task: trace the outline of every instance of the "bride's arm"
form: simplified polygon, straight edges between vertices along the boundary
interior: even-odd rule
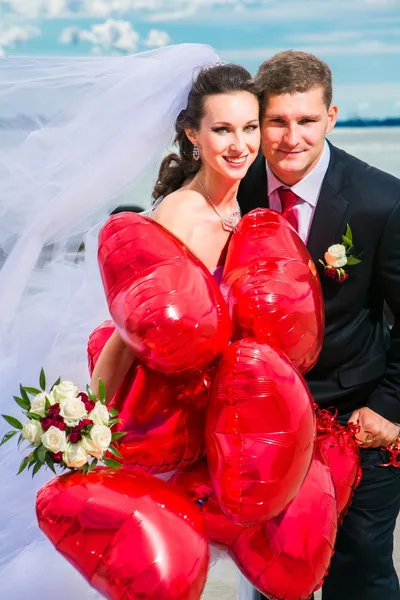
[[[126,345],[117,331],[114,331],[104,346],[97,361],[92,374],[91,382],[91,386],[95,394],[98,395],[98,383],[100,377],[103,381],[105,386],[107,404],[119,388],[135,358],[133,351]]]

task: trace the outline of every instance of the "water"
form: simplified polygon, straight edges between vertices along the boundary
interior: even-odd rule
[[[349,153],[374,166],[390,173],[400,178],[400,127],[378,127],[376,128],[341,128],[335,129],[329,134],[328,138],[333,144]],[[139,186],[123,200],[123,203],[141,204],[144,208],[149,208],[151,194],[157,171],[155,168],[149,173],[148,173]]]

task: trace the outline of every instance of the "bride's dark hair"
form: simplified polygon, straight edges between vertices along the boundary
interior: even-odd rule
[[[187,107],[179,115],[175,124],[175,130],[176,134],[174,143],[178,145],[179,153],[170,153],[162,160],[157,181],[152,194],[154,200],[164,197],[180,188],[185,182],[193,178],[201,166],[201,157],[197,162],[193,157],[193,145],[186,135],[185,129],[198,130],[204,114],[204,101],[209,96],[233,92],[247,91],[257,96],[250,73],[243,67],[233,64],[221,64],[202,69],[197,76],[188,95]]]

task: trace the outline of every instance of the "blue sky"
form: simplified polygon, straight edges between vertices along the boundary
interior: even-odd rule
[[[357,115],[373,117],[400,116],[400,0],[0,0],[0,54],[59,55],[120,54],[136,52],[173,43],[200,42],[212,45],[220,54],[223,60],[241,63],[254,73],[261,62],[279,50],[293,48],[313,52],[328,62],[334,74],[335,99],[339,105],[341,118]]]

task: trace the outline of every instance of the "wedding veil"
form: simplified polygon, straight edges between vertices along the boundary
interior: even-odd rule
[[[48,58],[6,57],[0,59],[0,413],[18,415],[19,409],[12,399],[18,392],[18,384],[35,385],[42,365],[51,382],[58,378],[71,379],[82,389],[88,380],[86,365],[86,340],[91,330],[108,316],[96,261],[97,233],[100,225],[128,192],[136,204],[134,189],[147,169],[159,161],[173,134],[173,122],[186,104],[188,92],[198,69],[216,63],[219,57],[213,49],[205,45],[183,44],[132,56],[108,58]],[[57,554],[37,528],[34,512],[35,492],[51,475],[41,473],[32,481],[27,473],[15,476],[22,457],[12,440],[0,448],[0,597],[10,600],[38,600],[55,597],[59,600],[99,598],[67,562]],[[2,421],[0,428],[0,438],[10,428]],[[78,252],[83,240],[86,252]]]

